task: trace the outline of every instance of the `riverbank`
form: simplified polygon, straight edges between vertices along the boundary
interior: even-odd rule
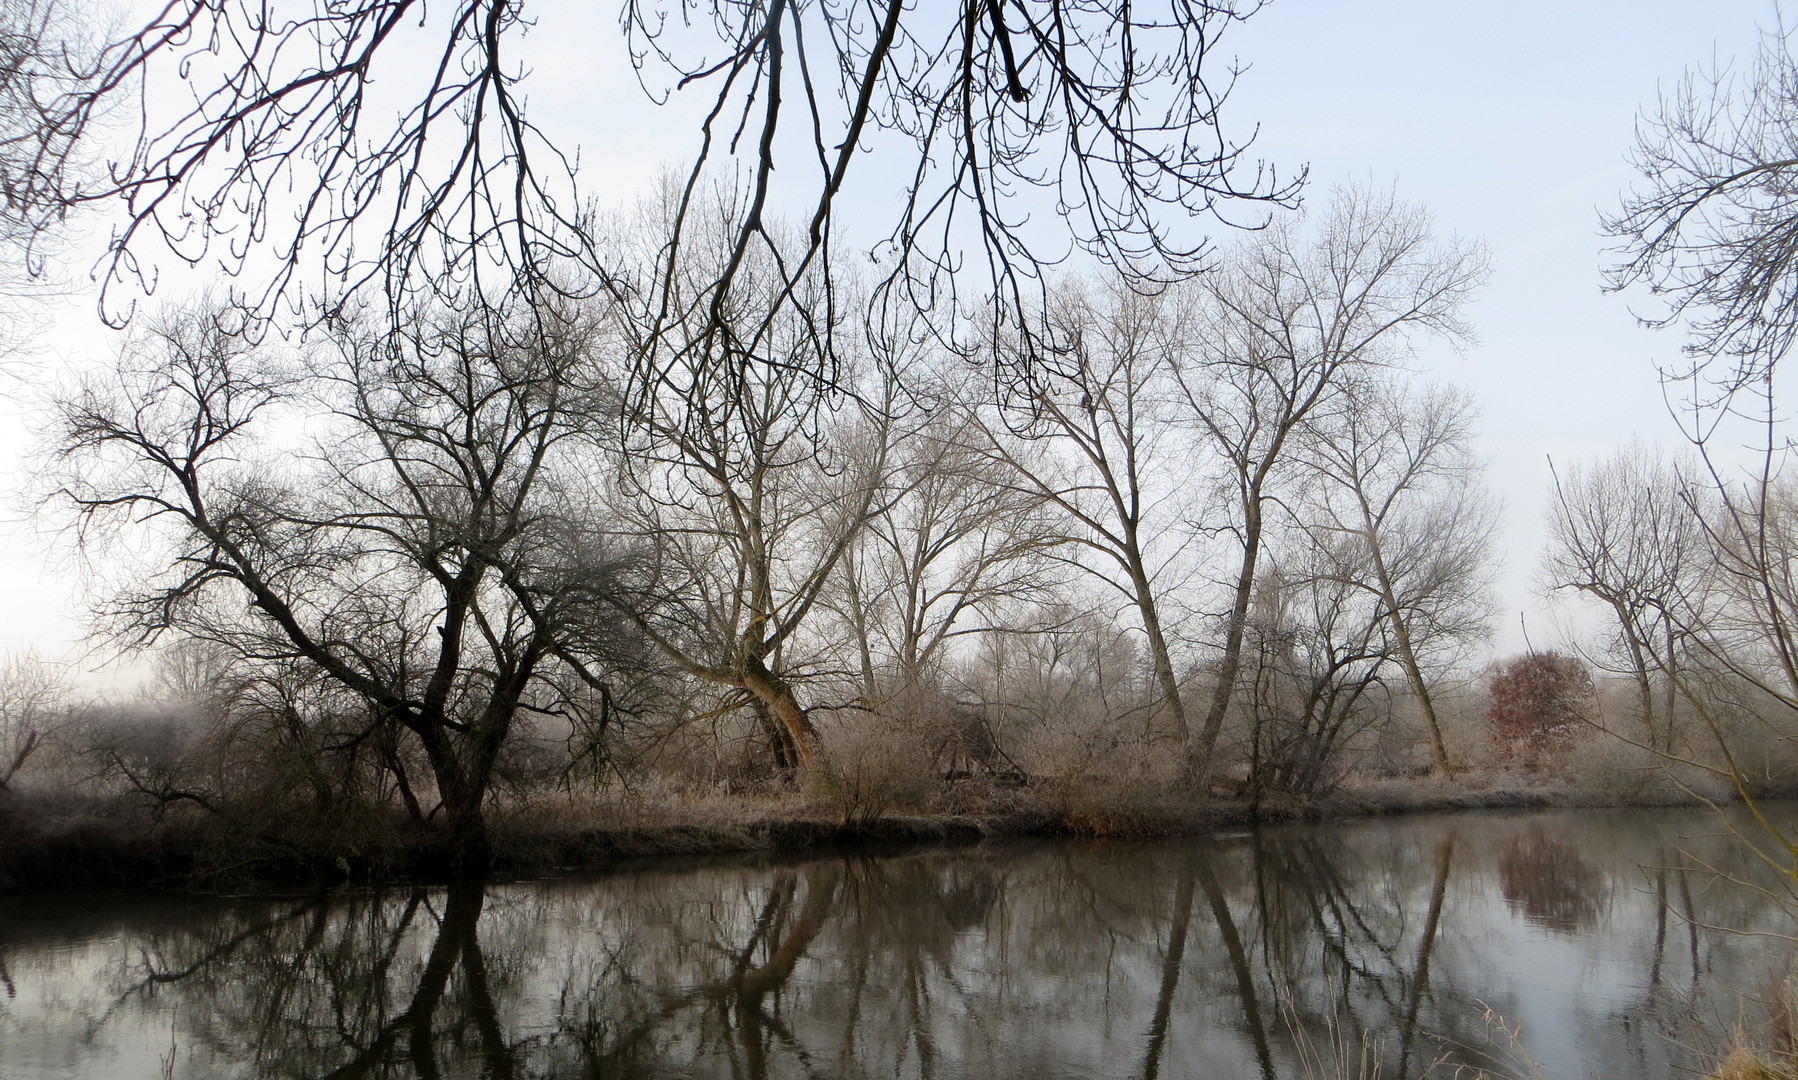
[[[1770,893],[1714,887],[1668,868],[1696,860],[1762,885],[1778,883],[1699,809],[1412,814],[1341,824],[1293,824],[1209,840],[1070,841],[993,839],[980,845],[798,850],[622,859],[599,869],[454,889],[352,887],[304,894],[215,896],[102,889],[0,897],[0,953],[19,991],[6,1001],[5,1075],[47,1080],[78,1074],[157,1075],[179,1047],[178,1077],[235,1077],[420,1071],[489,1062],[495,1075],[715,1075],[747,1059],[760,1074],[869,1080],[915,1072],[921,1030],[938,1073],[1020,1080],[1046,1075],[1153,1075],[1154,1031],[1166,1027],[1163,1076],[1201,1066],[1223,1076],[1338,1077],[1410,1075],[1440,1060],[1433,1074],[1533,1076],[1520,1055],[1542,1063],[1541,1075],[1690,1080],[1709,1071],[1737,1028],[1766,1048],[1766,1009],[1727,992],[1736,986],[1756,994],[1787,970],[1763,937],[1712,932],[1720,924],[1760,933],[1790,928]],[[1343,1046],[1368,1069],[1311,1068]]]
[[[1431,778],[1350,782],[1327,796],[1300,799],[1264,794],[1257,800],[1220,798],[1204,804],[1168,793],[1095,798],[1092,789],[1052,785],[957,791],[957,805],[924,812],[886,812],[786,790],[680,799],[653,792],[603,798],[557,793],[493,810],[489,828],[495,876],[505,878],[591,870],[622,860],[756,852],[775,854],[849,848],[880,850],[923,845],[967,845],[997,838],[1070,836],[1136,838],[1198,835],[1286,822],[1350,820],[1385,815],[1468,810],[1679,806],[1700,801],[1668,782],[1591,791],[1536,773],[1476,772],[1448,781]],[[398,819],[327,835],[297,835],[184,807],[152,819],[117,803],[65,796],[11,801],[0,808],[0,891],[119,885],[211,891],[266,887],[317,887],[346,882],[439,880],[447,871],[439,834]]]

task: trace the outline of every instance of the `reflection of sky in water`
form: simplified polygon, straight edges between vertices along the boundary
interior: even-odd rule
[[[1334,1022],[1351,1042],[1365,1029],[1381,1044],[1387,1077],[1437,1060],[1486,1061],[1451,1044],[1480,1042],[1482,1002],[1523,1026],[1523,1041],[1549,1077],[1680,1075],[1674,1044],[1694,984],[1691,937],[1676,916],[1657,929],[1658,891],[1682,908],[1677,875],[1640,870],[1673,861],[1666,834],[1712,832],[1701,813],[1459,815],[1279,829],[1217,842],[1027,844],[778,865],[692,863],[571,882],[505,885],[452,899],[441,890],[339,895],[322,905],[299,900],[182,903],[89,895],[0,901],[0,956],[14,989],[0,1004],[0,1077],[159,1077],[174,1040],[175,1076],[320,1076],[361,1065],[369,1076],[602,1075],[621,1077],[1066,1077],[1303,1076],[1295,1031],[1328,1056]],[[1765,942],[1699,934],[1700,980],[1758,989]],[[1701,920],[1778,929],[1780,917],[1746,891],[1691,883],[1690,901]],[[1747,866],[1723,839],[1700,837],[1681,843]]]

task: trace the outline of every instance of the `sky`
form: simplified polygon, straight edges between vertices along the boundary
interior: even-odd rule
[[[1515,2],[1502,5],[1395,0],[1352,4],[1333,0],[1277,0],[1232,32],[1227,46],[1248,65],[1231,103],[1237,114],[1259,120],[1258,154],[1276,163],[1308,162],[1313,198],[1325,198],[1333,183],[1395,184],[1401,197],[1428,206],[1442,231],[1484,241],[1491,251],[1494,278],[1470,311],[1480,342],[1459,355],[1443,347],[1426,351],[1420,366],[1430,375],[1473,388],[1483,406],[1479,450],[1490,463],[1490,483],[1505,503],[1496,652],[1522,651],[1525,633],[1538,649],[1587,623],[1566,604],[1546,605],[1534,585],[1552,459],[1559,465],[1603,455],[1635,438],[1674,445],[1680,440],[1663,400],[1656,363],[1677,363],[1683,341],[1676,331],[1645,330],[1630,310],[1645,298],[1603,293],[1601,271],[1610,241],[1599,234],[1598,214],[1615,208],[1634,176],[1626,158],[1640,113],[1691,67],[1753,56],[1759,28],[1774,26],[1778,12],[1769,0]]]
[[[1288,171],[1310,167],[1309,198],[1322,203],[1336,183],[1394,185],[1400,197],[1429,207],[1441,231],[1484,242],[1491,251],[1494,278],[1470,312],[1480,340],[1462,351],[1428,348],[1418,362],[1422,373],[1471,387],[1485,407],[1478,449],[1490,463],[1490,483],[1505,503],[1496,652],[1521,651],[1525,628],[1538,648],[1581,623],[1567,608],[1546,606],[1533,585],[1551,460],[1563,464],[1600,455],[1635,438],[1676,443],[1654,365],[1679,359],[1677,333],[1643,329],[1631,312],[1632,297],[1604,294],[1600,269],[1607,257],[1597,221],[1633,180],[1626,156],[1640,112],[1690,67],[1752,56],[1758,31],[1777,19],[1772,0],[1518,0],[1502,5],[1416,0],[1276,0],[1227,34],[1222,49],[1244,68],[1225,115],[1238,132],[1259,126],[1252,154]],[[546,124],[582,145],[583,181],[622,200],[690,151],[690,127],[646,105],[619,48],[590,47],[617,38],[611,5],[552,1],[546,10],[531,84]],[[0,525],[0,651],[25,651],[93,671],[97,683],[134,680],[137,668],[113,666],[83,645],[85,586],[80,570],[16,496]],[[76,295],[56,310],[54,328],[24,379],[39,385],[114,347],[94,325],[92,299]],[[37,412],[28,386],[0,397],[0,461],[11,462],[12,488],[28,488]],[[862,176],[863,196],[878,202],[885,176]]]

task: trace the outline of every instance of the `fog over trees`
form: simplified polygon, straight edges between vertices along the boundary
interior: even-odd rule
[[[83,699],[22,657],[0,679],[0,799],[57,786],[323,860],[409,844],[465,874],[487,866],[495,833],[543,809],[747,799],[849,822],[906,810],[947,816],[1039,812],[1074,830],[1126,831],[1157,806],[1291,808],[1350,786],[1569,782],[1629,786],[1654,769],[1704,796],[1756,796],[1786,775],[1798,698],[1794,506],[1774,375],[1791,333],[1791,54],[1771,38],[1745,98],[1696,80],[1665,101],[1638,152],[1646,183],[1606,225],[1623,246],[1611,283],[1649,282],[1695,330],[1690,368],[1666,373],[1690,451],[1559,463],[1540,585],[1602,612],[1598,633],[1516,659],[1491,655],[1499,502],[1486,490],[1474,396],[1420,372],[1420,349],[1476,342],[1468,309],[1490,277],[1490,256],[1390,189],[1308,191],[1227,135],[1229,69],[1206,57],[1253,5],[974,0],[942,9],[867,1],[625,5],[621,32],[651,98],[681,86],[708,95],[691,157],[615,207],[578,184],[577,154],[534,125],[524,91],[530,13],[514,0],[425,9],[407,0],[355,0],[285,21],[240,0],[176,0],[124,29],[34,0],[0,2],[0,246],[21,256],[0,298],[28,293],[74,214],[108,222],[99,316],[129,329],[114,362],[58,382],[39,464],[37,510],[92,567],[95,638],[155,658],[163,679],[137,703]],[[904,196],[848,222],[846,188],[878,168]],[[162,265],[224,278],[213,294],[156,295]],[[1719,448],[1743,429],[1758,441],[1745,477]]]

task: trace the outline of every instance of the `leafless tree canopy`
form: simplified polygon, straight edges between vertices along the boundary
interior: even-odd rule
[[[320,678],[337,711],[360,716],[335,749],[390,745],[401,730],[422,750],[461,860],[482,856],[481,810],[516,718],[526,712],[604,724],[612,696],[604,677],[622,639],[611,603],[618,562],[606,535],[580,528],[579,471],[569,459],[606,384],[596,379],[581,318],[557,319],[557,335],[541,310],[519,327],[495,327],[490,314],[421,313],[401,339],[346,320],[309,360],[288,362],[252,345],[226,313],[191,309],[175,312],[125,357],[114,377],[89,382],[62,402],[63,497],[75,510],[74,526],[97,543],[133,521],[156,530],[159,560],[111,599],[105,622],[127,642],[150,642],[171,632],[221,646],[286,698]],[[404,761],[389,753],[382,758],[415,816],[420,813]],[[309,419],[318,445],[283,446],[279,432]]]
[[[451,841],[473,860],[494,798],[550,782],[694,784],[702,791],[822,791],[849,822],[965,778],[994,785],[1105,783],[1204,794],[1209,779],[1297,796],[1329,788],[1458,657],[1453,642],[1477,636],[1489,549],[1464,397],[1405,390],[1406,334],[1461,331],[1459,304],[1484,273],[1477,248],[1433,241],[1425,217],[1385,197],[1353,192],[1316,219],[1244,238],[1222,263],[1232,278],[1179,283],[1069,274],[1046,294],[1057,364],[996,395],[992,370],[932,338],[868,340],[857,278],[808,254],[805,233],[768,223],[739,259],[745,204],[724,194],[689,200],[676,181],[607,237],[628,286],[584,301],[546,291],[495,302],[419,302],[401,323],[343,305],[294,353],[260,343],[241,306],[174,310],[112,368],[63,396],[57,494],[85,541],[137,543],[148,558],[101,601],[101,624],[127,646],[181,639],[167,684],[200,723],[158,754],[117,739],[100,757],[130,794],[227,813],[248,802],[267,820],[355,812],[428,835],[439,803]],[[657,262],[683,214],[686,245],[671,271]],[[1014,330],[990,343],[1022,364],[1026,334]],[[1188,723],[1185,699],[1207,698],[1206,724]]]
[[[1591,465],[1575,465],[1557,480],[1548,518],[1549,537],[1540,572],[1548,588],[1578,590],[1607,607],[1615,626],[1615,658],[1636,684],[1643,735],[1648,744],[1671,749],[1675,728],[1677,670],[1693,602],[1702,608],[1706,559],[1704,529],[1694,500],[1701,497],[1689,466],[1669,462],[1639,443]],[[1657,676],[1665,688],[1664,696],[1655,693]]]
[[[1299,220],[1288,220],[1236,248],[1220,271],[1193,284],[1206,311],[1200,332],[1182,360],[1181,401],[1188,421],[1227,465],[1228,526],[1241,548],[1225,622],[1225,646],[1196,750],[1195,768],[1204,768],[1234,694],[1269,510],[1279,508],[1283,487],[1309,434],[1356,415],[1356,389],[1406,358],[1417,335],[1434,333],[1456,342],[1472,336],[1462,307],[1489,274],[1486,253],[1476,245],[1436,239],[1427,213],[1388,194],[1345,189],[1308,232]]]
[[[693,213],[714,182],[739,191],[743,207],[725,257],[695,298],[715,334],[753,346],[764,326],[741,327],[724,317],[746,258],[769,253],[788,284],[833,267],[844,194],[878,159],[883,175],[900,176],[899,211],[863,243],[880,240],[884,303],[954,314],[964,263],[985,264],[978,304],[1015,323],[1037,310],[1043,269],[1076,245],[1117,266],[1179,275],[1200,264],[1207,243],[1193,220],[1237,199],[1282,202],[1298,189],[1258,166],[1238,180],[1245,144],[1226,135],[1219,116],[1233,73],[1217,55],[1221,31],[1259,6],[1215,1],[1144,6],[1112,0],[968,0],[950,9],[860,0],[725,0],[695,4],[631,0],[621,16],[625,50],[653,98],[701,93],[709,102],[657,266],[663,278],[680,273]],[[418,0],[373,0],[288,12],[238,0],[172,0],[102,53],[94,79],[42,101],[51,134],[28,158],[33,206],[110,205],[119,216],[105,270],[110,317],[125,318],[137,291],[155,285],[158,250],[238,276],[251,307],[266,314],[282,296],[300,306],[378,284],[397,313],[411,297],[621,289],[620,268],[600,253],[577,181],[573,148],[550,142],[526,111],[531,11],[518,0],[473,0],[431,9]],[[133,101],[135,140],[104,181],[84,183],[68,172],[69,154],[112,101]],[[777,211],[803,222],[797,244],[775,244],[769,231]],[[809,318],[811,309],[786,296],[778,309]]]
[[[51,0],[5,0],[0,3],[0,358],[27,346],[36,327],[27,302],[46,291],[50,256],[59,248],[65,205],[57,195],[61,183],[91,175],[91,149],[77,145],[79,130],[58,114],[59,103],[89,87],[96,66],[86,38],[87,29],[66,7]]]
[[[1626,194],[1619,212],[1604,218],[1604,228],[1623,243],[1609,274],[1613,288],[1643,282],[1666,301],[1665,309],[1646,318],[1651,325],[1665,326],[1684,321],[1694,330],[1687,350],[1699,358],[1730,358],[1733,370],[1719,374],[1726,384],[1756,376],[1786,353],[1798,332],[1798,69],[1788,32],[1764,33],[1758,55],[1740,70],[1721,68],[1689,73],[1640,125],[1633,160],[1643,182]]]

